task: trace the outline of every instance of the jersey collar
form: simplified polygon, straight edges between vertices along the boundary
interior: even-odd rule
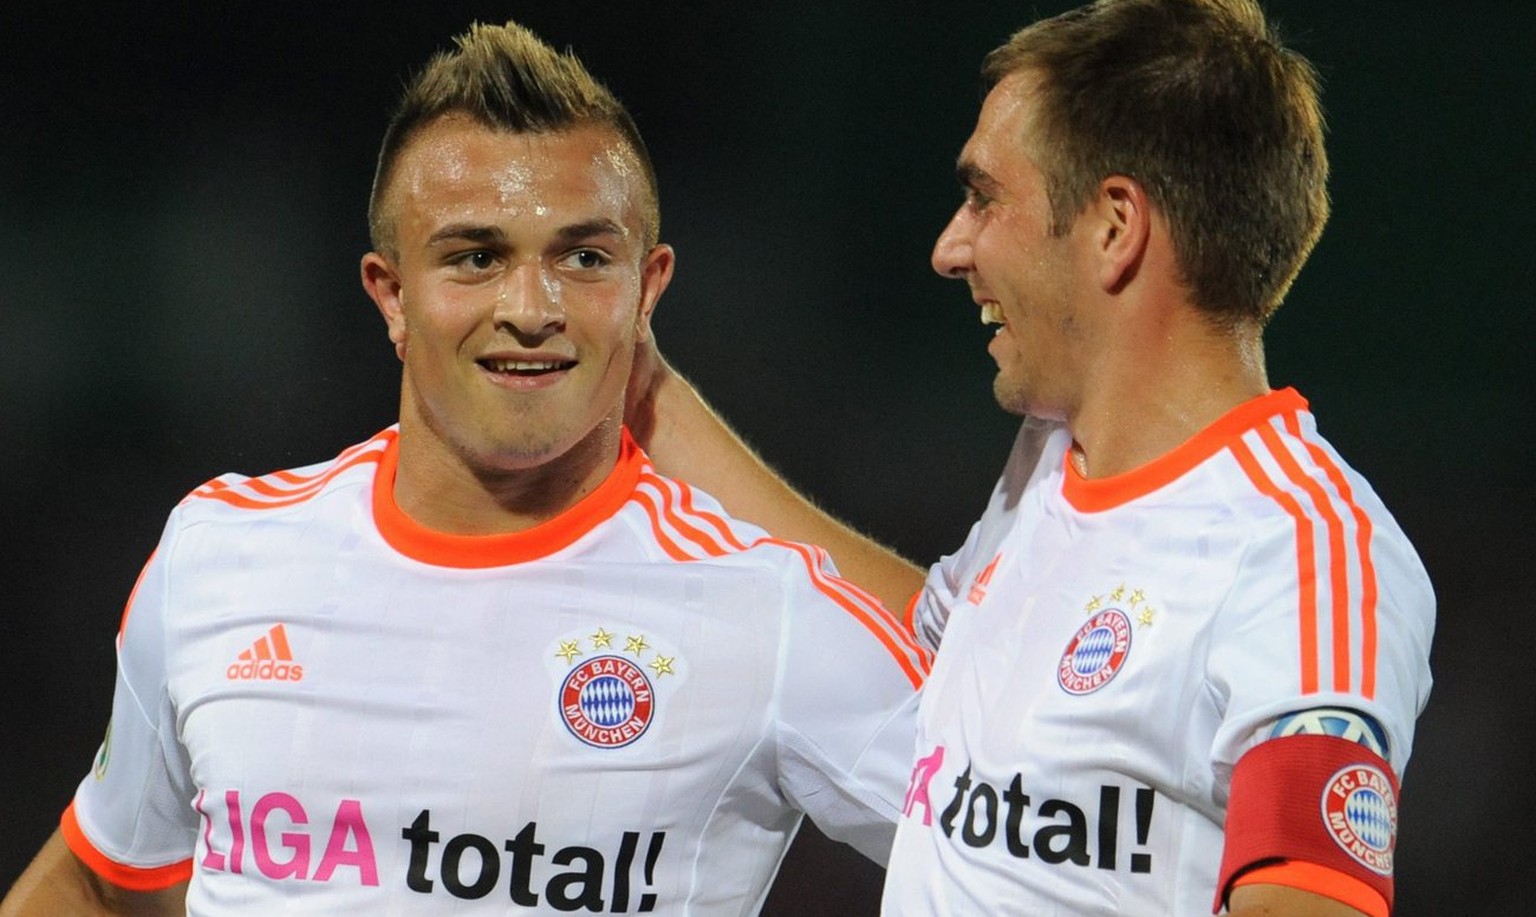
[[[398,463],[398,437],[394,437],[381,458],[372,485],[372,506],[374,521],[381,536],[396,551],[414,560],[437,566],[471,569],[505,566],[539,559],[567,547],[619,510],[634,492],[647,458],[625,428],[622,433],[619,458],[614,469],[596,489],[560,515],[533,528],[515,533],[488,535],[455,535],[432,530],[407,517],[398,507],[392,495]]]
[[[1291,387],[1268,393],[1238,405],[1170,452],[1144,465],[1122,474],[1104,478],[1090,479],[1083,476],[1071,461],[1070,448],[1064,458],[1063,493],[1069,504],[1081,512],[1098,512],[1114,508],[1166,486],[1224,448],[1235,439],[1276,415],[1308,409],[1306,400]]]

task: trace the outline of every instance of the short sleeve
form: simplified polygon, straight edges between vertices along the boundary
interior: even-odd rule
[[[918,689],[927,673],[931,655],[917,646],[899,621],[871,597],[831,573],[830,561],[824,559],[806,578],[804,569],[788,577],[776,733],[780,785],[786,797],[829,837],[847,843],[883,866],[888,856],[913,759]]]
[[[144,890],[168,886],[189,877],[197,826],[187,761],[176,737],[175,718],[167,690],[165,619],[171,534],[171,527],[141,573],[128,602],[117,641],[117,672],[110,723],[91,771],[81,782],[65,818],[64,832],[73,852],[105,878],[119,885]]]
[[[1416,554],[1384,510],[1370,524],[1369,550],[1342,552],[1338,568],[1318,544],[1315,564],[1300,563],[1308,543],[1290,518],[1269,518],[1256,526],[1216,622],[1208,659],[1208,678],[1224,714],[1212,752],[1218,775],[1225,774],[1248,749],[1268,736],[1268,727],[1285,714],[1323,707],[1344,707],[1366,714],[1382,726],[1388,739],[1387,759],[1400,776],[1410,754],[1415,719],[1424,706],[1431,684],[1428,657],[1434,617],[1434,594]]]

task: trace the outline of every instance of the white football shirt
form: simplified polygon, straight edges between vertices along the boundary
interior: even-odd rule
[[[1069,462],[1070,434],[1060,425],[1027,422],[987,509],[960,551],[936,564],[913,608],[915,626],[929,641],[944,638],[919,709],[917,760],[888,870],[883,910],[890,915],[1193,915],[1210,912],[1222,854],[1229,779],[1235,762],[1287,712],[1323,707],[1351,708],[1376,719],[1388,734],[1391,765],[1401,774],[1431,682],[1427,662],[1435,609],[1429,581],[1412,547],[1368,485],[1320,438],[1302,397],[1285,389],[1240,406],[1172,453],[1124,476],[1084,479]]]
[[[883,863],[909,770],[916,692],[931,658],[874,599],[837,577],[823,551],[774,539],[725,515],[709,496],[657,474],[627,435],[618,466],[603,486],[559,518],[522,534],[457,538],[425,530],[401,514],[392,499],[397,434],[392,428],[321,465],[254,478],[221,476],[178,505],[131,598],[119,639],[119,672],[108,739],[63,821],[70,847],[110,880],[146,889],[189,878],[191,914],[501,914],[509,911],[753,915],[802,816]]]

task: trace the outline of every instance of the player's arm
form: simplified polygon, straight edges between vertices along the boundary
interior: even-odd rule
[[[1273,722],[1266,736],[1239,759],[1232,775],[1218,905],[1225,899],[1234,917],[1387,917],[1391,912],[1394,888],[1392,864],[1397,816],[1398,781],[1388,759],[1387,734],[1370,714],[1342,707],[1319,707],[1288,714]]]
[[[185,882],[163,890],[142,892],[119,887],[101,878],[70,850],[59,831],[55,831],[0,904],[0,917],[55,917],[66,914],[87,917],[98,915],[130,915],[148,917],[185,914]]]
[[[1231,895],[1229,917],[1368,917],[1365,913],[1331,898],[1292,887],[1264,884],[1253,884],[1237,888]]]
[[[652,339],[638,346],[625,417],[631,431],[662,473],[682,479],[714,495],[733,516],[755,523],[779,538],[822,546],[832,555],[841,575],[880,598],[887,608],[899,612],[923,584],[924,572],[910,561],[824,512],[782,479],[709,407],[697,390],[662,358]]]

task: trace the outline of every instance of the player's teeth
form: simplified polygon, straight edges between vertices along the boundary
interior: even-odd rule
[[[984,303],[981,307],[981,320],[984,325],[1001,325],[1005,323],[1001,308],[997,303]]]
[[[554,362],[538,362],[503,360],[491,361],[492,368],[499,372],[534,371],[542,371],[556,369],[558,364]]]

